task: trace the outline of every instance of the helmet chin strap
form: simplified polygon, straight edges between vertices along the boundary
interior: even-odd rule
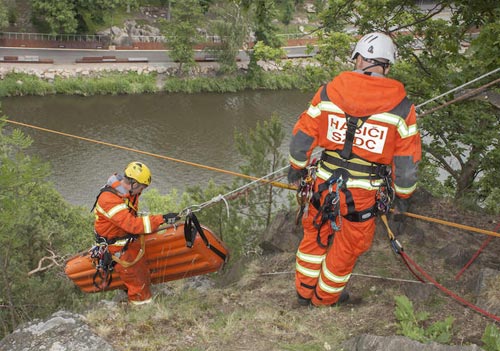
[[[371,68],[379,66],[383,68],[383,74],[385,75],[386,70],[390,65],[390,63],[388,62],[384,62],[373,59],[367,59],[363,57],[363,60],[372,64],[372,65],[366,67],[361,70],[364,71],[365,71]]]
[[[130,186],[129,195],[133,197],[134,185],[139,184],[134,179],[130,178],[128,178],[129,183],[130,181]]]

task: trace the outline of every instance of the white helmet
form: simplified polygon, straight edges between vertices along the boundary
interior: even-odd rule
[[[392,40],[388,35],[378,32],[374,32],[365,35],[360,39],[356,45],[352,54],[351,59],[355,59],[358,53],[365,58],[370,59],[375,59],[379,58],[386,59],[391,63],[394,63],[396,59],[396,49],[394,44]]]

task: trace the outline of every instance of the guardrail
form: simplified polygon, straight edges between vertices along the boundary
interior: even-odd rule
[[[8,39],[29,40],[54,41],[75,41],[86,42],[90,41],[95,42],[100,42],[109,40],[109,37],[104,35],[92,35],[70,34],[54,34],[34,33],[12,32],[0,32],[0,38]]]
[[[0,38],[8,39],[27,40],[56,41],[67,41],[90,42],[109,42],[111,38],[109,35],[97,35],[75,34],[57,34],[35,33],[11,32],[0,32]],[[164,43],[168,40],[163,36],[142,36],[133,35],[129,36],[132,41],[141,42],[160,42]],[[276,36],[288,39],[310,39],[314,37],[307,33],[302,33],[291,33],[279,34]],[[216,35],[205,35],[205,42],[214,43],[221,43],[221,37]]]

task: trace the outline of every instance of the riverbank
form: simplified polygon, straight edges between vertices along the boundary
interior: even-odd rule
[[[312,80],[309,76],[310,73],[307,68],[316,65],[312,60],[302,59],[281,60],[280,64],[272,62],[259,62],[262,74],[247,74],[248,62],[238,62],[238,72],[231,75],[219,75],[217,62],[200,62],[181,78],[178,74],[178,63],[169,62],[161,63],[90,63],[58,65],[50,64],[11,63],[0,66],[0,97],[56,94],[79,95],[131,94],[161,92],[181,92],[185,93],[214,92],[220,93],[241,91],[247,89],[302,89],[315,88],[320,80],[327,77],[318,70]],[[315,86],[309,86],[313,81]]]
[[[173,62],[157,63],[108,63],[57,64],[14,63],[6,63],[0,67],[0,80],[4,80],[7,75],[14,73],[32,75],[50,82],[54,80],[56,77],[65,78],[88,77],[107,72],[116,72],[120,73],[131,72],[135,72],[139,74],[161,74],[171,76],[175,76],[177,73],[178,64]],[[208,75],[213,73],[218,67],[216,63],[199,63],[197,70],[199,75]],[[242,63],[238,68],[245,68],[246,64]]]

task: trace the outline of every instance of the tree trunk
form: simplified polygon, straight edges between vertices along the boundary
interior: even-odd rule
[[[479,170],[480,161],[479,152],[476,148],[472,148],[470,155],[470,157],[464,165],[457,180],[457,186],[455,194],[455,199],[461,198],[466,196],[472,189],[474,182]]]
[[[0,261],[2,264],[1,268],[3,285],[4,285],[3,293],[6,299],[5,303],[6,303],[5,307],[8,311],[10,319],[10,327],[4,324],[5,322],[2,323],[4,329],[9,329],[9,332],[17,324],[16,317],[15,306],[12,297],[11,285],[12,283],[8,276],[8,267],[9,263],[8,258],[5,258],[5,262],[0,255]]]

